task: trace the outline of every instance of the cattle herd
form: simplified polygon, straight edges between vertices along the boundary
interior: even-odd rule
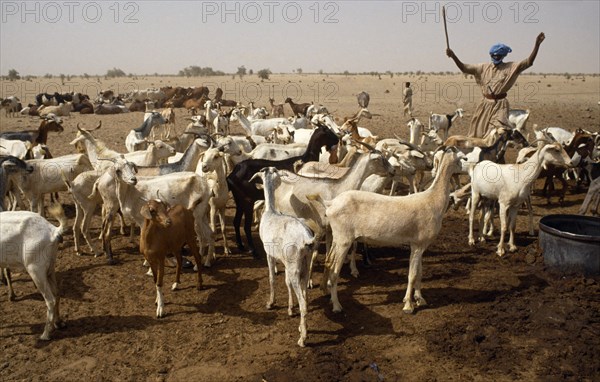
[[[530,197],[535,180],[545,177],[544,192],[552,196],[555,178],[562,184],[558,200],[563,200],[570,179],[589,191],[579,212],[597,214],[600,200],[599,160],[600,138],[597,133],[579,129],[573,132],[556,127],[541,129],[527,127],[530,110],[510,110],[510,126],[492,130],[486,137],[476,138],[452,134],[452,122],[464,116],[462,108],[448,114],[431,114],[426,125],[414,117],[408,123],[410,140],[380,137],[359,123],[374,116],[368,109],[370,96],[359,92],[357,112],[343,119],[332,115],[324,104],[296,103],[290,98],[261,107],[224,99],[219,88],[212,98],[208,87],[169,87],[118,94],[109,90],[92,97],[79,93],[37,94],[35,102],[24,107],[15,96],[0,101],[8,119],[19,115],[40,116],[38,129],[0,133],[0,266],[12,300],[10,268],[25,267],[47,304],[47,321],[41,339],[48,340],[53,329],[62,326],[54,262],[67,222],[56,193],[69,191],[76,212],[73,229],[75,251],[80,255],[86,245],[96,257],[105,256],[109,264],[115,264],[111,243],[113,222],[119,220],[122,235],[127,224],[140,227],[139,246],[156,284],[156,317],[163,317],[166,313],[162,290],[165,262],[176,263],[176,279],[171,289],[178,289],[182,267],[189,265],[181,253],[188,252],[195,258],[198,288],[202,288],[202,270],[214,261],[218,220],[224,256],[231,254],[226,233],[225,206],[233,200],[236,210],[233,220],[237,248],[258,257],[261,252],[267,255],[270,287],[267,309],[275,304],[274,286],[277,263],[284,264],[290,316],[294,309],[293,294],[298,301],[300,313],[298,345],[304,346],[307,336],[307,288],[313,285],[312,268],[319,255],[319,243],[325,241],[325,266],[319,286],[330,294],[334,312],[342,310],[337,294],[337,282],[342,267],[349,256],[352,274],[357,277],[356,244],[387,247],[410,246],[408,281],[403,310],[406,314],[427,303],[422,292],[422,255],[437,238],[447,207],[466,204],[469,215],[468,245],[475,245],[494,232],[494,215],[500,215],[498,257],[516,251],[515,230],[518,209],[528,208],[531,235],[534,230]],[[75,111],[82,114],[109,114],[144,112],[138,126],[133,126],[122,147],[111,148],[94,134],[101,124],[90,130],[79,127],[72,139],[73,154],[53,157],[47,135],[64,131],[63,120]],[[90,234],[90,223],[99,205],[101,209],[100,244]],[[189,123],[182,132],[175,127],[176,108],[187,108]],[[46,220],[45,195],[52,201],[46,211],[60,223],[59,228]],[[262,250],[252,241],[253,224],[258,224]],[[517,159],[511,164],[504,155],[514,149]],[[231,134],[233,124],[238,124],[245,134]]]

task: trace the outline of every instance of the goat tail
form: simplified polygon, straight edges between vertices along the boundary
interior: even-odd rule
[[[72,184],[68,179],[63,170],[61,169],[60,171],[62,179],[66,186],[68,190],[68,191],[72,193]]]
[[[50,215],[54,218],[59,221],[59,225],[56,230],[53,239],[53,241],[59,240],[57,241],[62,242],[62,235],[65,231],[68,222],[63,208],[60,203],[56,203],[47,208]]]
[[[98,189],[99,179],[94,182],[94,183],[91,194],[86,198],[90,199],[90,200],[95,198],[98,192]]]
[[[193,211],[194,211],[199,204],[204,200],[202,196],[199,197],[199,198],[192,203],[190,210]],[[211,193],[210,197],[214,197],[215,195],[213,191],[211,189]]]

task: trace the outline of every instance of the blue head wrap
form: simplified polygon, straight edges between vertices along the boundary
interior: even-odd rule
[[[492,57],[492,62],[496,65],[502,63],[502,59],[509,53],[512,52],[512,49],[506,45],[501,43],[497,43],[499,44],[496,44],[491,47],[489,52],[490,56],[496,56],[500,56],[500,59],[496,59]]]

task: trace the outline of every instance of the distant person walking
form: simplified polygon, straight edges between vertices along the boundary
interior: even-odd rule
[[[405,88],[403,91],[403,115],[405,116],[407,115],[412,118],[412,98],[413,92],[411,87],[410,86],[410,82],[406,82],[405,84]]]
[[[483,98],[476,110],[471,121],[468,136],[477,137],[484,137],[491,129],[509,125],[508,120],[509,103],[507,99],[507,93],[515,83],[521,72],[532,66],[537,55],[539,47],[546,37],[543,32],[537,36],[534,48],[529,57],[520,62],[502,62],[505,56],[513,50],[504,44],[497,44],[491,47],[489,53],[491,57],[491,63],[467,64],[462,63],[451,49],[446,50],[447,56],[452,58],[462,73],[474,75],[477,84],[481,87]]]

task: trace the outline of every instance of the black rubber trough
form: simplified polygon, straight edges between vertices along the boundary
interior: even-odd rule
[[[578,215],[564,215],[558,214],[544,216],[539,223],[539,244],[544,256],[544,261],[547,266],[566,272],[576,272],[588,275],[600,275],[600,218]]]

